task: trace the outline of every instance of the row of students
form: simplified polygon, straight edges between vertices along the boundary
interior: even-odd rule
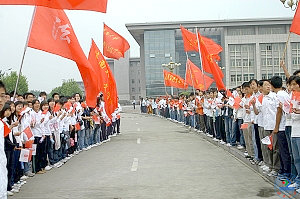
[[[248,82],[244,82],[241,86],[228,91],[219,91],[215,88],[205,92],[198,90],[188,96],[173,97],[169,96],[161,97],[154,100],[158,107],[158,115],[183,124],[201,132],[205,133],[214,140],[231,147],[237,146],[237,149],[245,150],[244,156],[253,164],[257,164],[267,176],[278,176],[280,180],[288,179],[294,182],[290,187],[300,188],[300,136],[299,132],[300,128],[300,100],[299,95],[300,91],[299,87],[300,83],[300,71],[296,71],[287,81],[286,89],[283,86],[283,81],[281,77],[275,76],[270,79],[257,81],[253,79]],[[261,141],[266,139],[270,141],[270,146]]]
[[[36,174],[43,174],[53,168],[59,168],[75,155],[79,154],[82,151],[86,151],[105,142],[110,141],[111,137],[120,134],[120,113],[122,109],[120,105],[111,116],[106,115],[105,106],[102,92],[98,95],[96,108],[89,108],[81,98],[79,92],[70,97],[60,97],[58,93],[54,93],[50,99],[46,100],[47,96],[43,93],[37,98],[31,93],[26,93],[19,102],[16,97],[14,102],[9,100],[13,98],[8,98],[3,94],[2,102],[3,106],[0,105],[0,116],[1,120],[0,125],[5,125],[10,129],[10,133],[0,140],[4,139],[3,150],[5,153],[5,158],[7,165],[5,162],[6,177],[4,182],[3,175],[0,184],[2,187],[5,182],[5,194],[0,192],[3,195],[12,195],[19,192],[22,185],[26,184],[26,179],[32,177]],[[34,153],[29,160],[24,161],[22,153],[26,149]],[[1,81],[0,87],[1,92],[1,84],[5,88]]]

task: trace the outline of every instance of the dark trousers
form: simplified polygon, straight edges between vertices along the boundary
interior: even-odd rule
[[[117,131],[118,135],[120,132],[120,119],[117,119],[116,123]]]
[[[21,163],[19,162],[20,154],[20,150],[15,150],[14,153],[14,161],[12,173],[12,177],[11,182],[16,183],[18,182],[23,175],[23,170],[21,168]]]
[[[258,151],[258,157],[261,161],[263,159],[261,145],[260,136],[259,138],[258,124],[254,124],[255,135],[255,139]]]
[[[213,118],[213,117],[208,116],[207,119],[207,131],[209,134],[214,136],[215,137],[214,127]]]
[[[113,130],[113,134],[116,134],[116,121],[112,123]]]
[[[112,124],[108,125],[110,126],[107,126],[106,130],[107,128],[107,135],[110,136],[112,135],[113,129]]]
[[[48,156],[49,164],[52,165],[55,163],[54,160],[53,151],[54,153],[53,148],[53,144],[50,139],[50,138],[49,134],[47,137],[46,135],[45,141],[46,155]]]
[[[291,159],[290,155],[289,150],[287,139],[285,133],[285,131],[279,131],[277,134],[278,143],[280,159],[280,169],[279,173],[284,174],[290,174],[291,172]]]
[[[46,164],[46,159],[45,146],[45,142],[44,140],[41,144],[40,141],[41,137],[35,137],[34,143],[37,144],[36,153],[35,157],[33,162],[34,172],[38,172],[42,170],[42,168],[44,168]]]
[[[12,189],[12,185],[14,184],[12,180],[13,179],[12,177],[14,166],[14,160],[15,162],[14,155],[14,151],[13,149],[11,150],[5,150],[5,152],[7,160],[7,168],[8,174],[7,176],[8,178],[7,191],[10,191]]]
[[[103,141],[108,139],[106,127],[106,123],[104,121],[101,125],[101,136],[100,137],[102,138],[102,142]]]
[[[217,117],[215,117],[215,124],[214,125],[216,136],[217,139],[221,139],[221,117],[219,116]]]

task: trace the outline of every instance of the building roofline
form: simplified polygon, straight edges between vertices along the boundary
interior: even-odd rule
[[[214,20],[207,20],[189,21],[185,21],[165,22],[156,22],[136,23],[129,23],[124,25],[129,29],[127,30],[136,29],[152,29],[156,27],[158,28],[156,29],[161,29],[163,25],[164,26],[171,26],[173,27],[182,24],[189,26],[197,24],[198,25],[202,24],[206,27],[214,27],[221,26],[219,27],[230,26],[250,25],[271,24],[282,24],[291,23],[293,18],[291,17],[286,17],[282,18],[255,18],[235,19]]]

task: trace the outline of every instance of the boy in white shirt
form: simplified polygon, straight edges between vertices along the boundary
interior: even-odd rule
[[[7,161],[4,149],[4,124],[1,120],[0,123],[0,198],[6,199],[7,197],[7,180],[8,182],[7,175],[7,169],[6,167]],[[0,111],[1,111],[5,103],[5,96],[6,90],[4,85],[2,81],[0,81]]]
[[[290,177],[291,171],[291,159],[288,147],[288,144],[287,139],[285,133],[285,129],[286,117],[284,113],[283,112],[282,106],[285,102],[290,100],[288,93],[282,90],[282,78],[278,76],[273,76],[271,79],[271,84],[273,92],[275,92],[277,96],[277,98],[275,102],[277,107],[275,128],[272,133],[273,134],[277,134],[278,144],[280,159],[280,169],[278,173],[282,175],[284,177]]]

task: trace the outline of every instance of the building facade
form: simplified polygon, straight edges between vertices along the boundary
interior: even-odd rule
[[[180,67],[176,68],[174,72],[185,78],[185,68],[187,57],[194,63],[199,66],[201,65],[198,52],[193,52],[185,53],[183,46],[183,42],[180,29],[180,24],[192,32],[196,32],[196,26],[202,35],[212,39],[224,48],[220,55],[221,59],[218,63],[224,74],[224,82],[227,88],[232,88],[241,85],[244,81],[248,81],[253,78],[260,79],[266,79],[275,75],[279,75],[285,78],[284,72],[280,67],[280,61],[283,55],[286,45],[292,18],[273,18],[271,19],[254,19],[232,20],[201,21],[185,22],[152,23],[130,24],[126,24],[129,31],[140,46],[140,55],[141,77],[141,94],[143,97],[148,96],[159,96],[164,95],[166,91],[170,94],[170,88],[164,88],[162,64],[169,63],[171,56],[174,62],[182,63]],[[290,73],[300,68],[300,35],[291,34],[286,51],[286,65]],[[181,91],[175,89],[175,95]]]

